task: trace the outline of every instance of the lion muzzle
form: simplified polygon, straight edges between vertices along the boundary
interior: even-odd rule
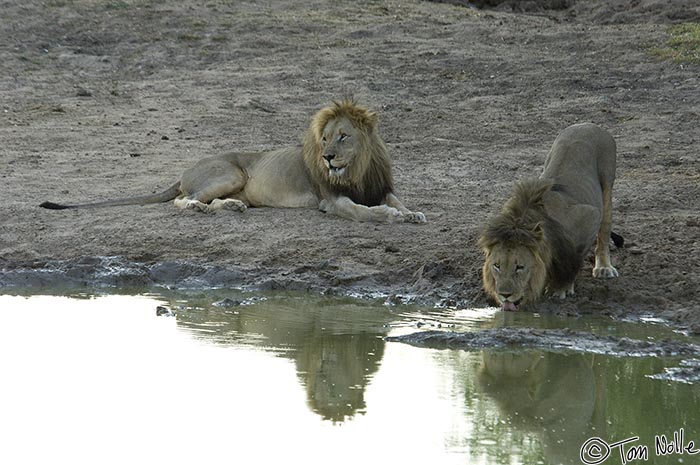
[[[333,160],[336,159],[336,154],[332,153],[328,153],[323,155],[324,162],[329,171],[329,177],[335,177],[342,176],[346,171],[347,165],[340,166],[333,164]]]

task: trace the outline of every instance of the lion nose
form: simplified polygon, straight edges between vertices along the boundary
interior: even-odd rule
[[[514,294],[510,293],[501,293],[500,296],[504,299],[502,300],[507,300]]]
[[[327,161],[330,162],[331,160],[335,158],[336,155],[334,154],[326,154],[322,157]]]

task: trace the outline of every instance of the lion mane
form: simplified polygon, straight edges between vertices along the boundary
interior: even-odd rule
[[[527,284],[526,295],[532,297],[542,295],[546,286],[552,289],[559,289],[572,282],[583,263],[583,250],[577,250],[573,243],[566,235],[563,227],[546,212],[543,197],[547,192],[561,188],[548,179],[535,179],[518,182],[515,187],[511,196],[502,209],[500,213],[489,220],[480,237],[478,243],[488,257],[495,245],[500,244],[506,247],[517,249],[523,247],[531,252],[536,261]],[[489,261],[486,260],[482,269],[483,286],[486,292],[495,298],[496,292],[496,283]]]
[[[320,188],[334,194],[348,197],[356,203],[371,206],[380,205],[389,193],[393,193],[393,180],[391,172],[391,163],[387,149],[378,132],[378,115],[349,98],[341,101],[335,101],[315,114],[303,140],[303,158],[313,180]],[[348,176],[341,178],[329,176],[327,167],[323,164],[322,132],[328,122],[341,117],[348,118],[359,132],[358,150]]]

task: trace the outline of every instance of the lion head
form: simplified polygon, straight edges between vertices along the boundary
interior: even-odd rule
[[[547,255],[542,246],[543,237],[541,226],[535,226],[531,229],[515,227],[511,229],[501,229],[504,225],[491,224],[494,228],[489,227],[480,239],[480,244],[486,255],[482,271],[483,284],[486,291],[505,310],[515,311],[520,304],[536,301],[543,293],[546,283],[546,277]]]
[[[391,174],[391,164],[386,147],[378,133],[378,118],[375,113],[349,99],[345,99],[322,109],[315,114],[305,135],[303,143],[304,161],[313,179],[324,191],[336,195],[344,195],[350,197],[354,202],[369,206],[379,205],[389,193],[393,192],[393,180]]]
[[[482,270],[483,285],[486,292],[505,310],[517,310],[519,305],[535,302],[542,296],[546,287],[557,289],[571,282],[580,268],[581,258],[559,224],[546,213],[543,196],[553,187],[553,181],[538,179],[518,183],[511,197],[504,206],[501,212],[488,222],[479,239],[479,245],[485,253],[485,260]]]

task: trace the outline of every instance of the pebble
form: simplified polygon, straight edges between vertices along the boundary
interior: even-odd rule
[[[226,298],[220,301],[216,302],[215,301],[212,305],[219,307],[228,308],[241,305],[242,303],[241,301],[235,300],[228,298]]]
[[[164,316],[168,317],[175,316],[175,314],[168,308],[164,306],[157,306],[156,309],[156,315],[159,316]]]

